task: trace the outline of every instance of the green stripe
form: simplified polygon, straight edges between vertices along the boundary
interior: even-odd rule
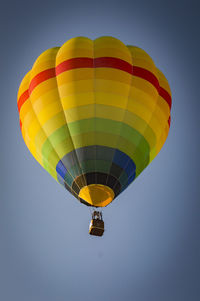
[[[66,154],[73,150],[73,146],[77,148],[95,144],[107,146],[120,149],[119,150],[126,149],[126,153],[133,159],[136,165],[137,169],[137,174],[141,172],[148,164],[149,160],[149,154],[150,148],[148,143],[144,137],[137,131],[126,124],[112,120],[96,118],[90,119],[85,119],[70,123],[67,125],[65,125],[57,130],[51,135],[47,139],[44,144],[42,148],[42,153],[44,157],[48,160],[54,150],[56,153],[62,150]],[[69,131],[71,136],[69,138]],[[49,138],[51,145],[48,141]],[[51,144],[54,146],[52,148]]]
[[[106,119],[94,118],[90,118],[92,119],[84,119],[74,122],[68,124],[69,129],[71,137],[78,135],[82,133],[91,132],[103,132],[112,134],[118,136],[125,138],[136,146],[138,146],[141,152],[146,154],[150,151],[149,145],[145,138],[137,131],[133,128],[126,124],[122,122],[115,121]],[[98,139],[97,141],[96,139],[97,143],[98,145]]]

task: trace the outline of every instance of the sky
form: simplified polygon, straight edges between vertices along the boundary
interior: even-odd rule
[[[122,301],[196,301],[200,300],[200,234],[199,131],[199,80],[200,24],[199,11],[200,5],[198,1],[148,1],[144,0],[104,1],[66,1],[2,1],[0,14],[1,56],[1,113],[0,124],[1,128],[0,185],[0,301]],[[88,236],[88,228],[91,216],[88,208],[82,205],[49,175],[33,158],[25,145],[20,132],[17,105],[17,91],[23,76],[28,72],[36,58],[46,49],[61,45],[70,38],[78,36],[86,36],[93,39],[103,35],[110,35],[120,39],[123,43],[139,46],[149,54],[168,79],[172,92],[172,117],[170,133],[162,150],[154,160],[125,192],[103,211],[106,231],[102,238]]]

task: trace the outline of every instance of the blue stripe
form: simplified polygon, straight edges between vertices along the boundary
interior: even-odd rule
[[[121,176],[120,174],[118,180],[122,183],[122,187],[126,187],[134,180],[135,176],[136,166],[132,159],[129,156],[117,149],[101,146],[98,145],[95,151],[95,146],[89,146],[77,149],[65,155],[58,163],[56,167],[58,181],[63,185],[66,183],[71,187],[72,184],[75,177],[80,176],[81,172],[80,167],[79,169],[79,164],[76,164],[78,158],[82,163],[86,159],[93,159],[95,162],[95,156],[101,159],[105,159],[110,160],[110,165],[112,162],[120,167],[124,170],[124,174],[127,178],[125,179],[122,172]],[[74,170],[73,175],[71,175],[72,171],[72,167]]]

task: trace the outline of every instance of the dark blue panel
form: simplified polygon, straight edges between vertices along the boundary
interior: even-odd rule
[[[128,181],[128,185],[132,183],[135,178],[136,174],[135,172],[129,177]]]
[[[116,149],[115,156],[114,154],[113,162],[123,168],[126,172],[129,177],[136,169],[136,165],[135,164],[129,156],[122,152]]]
[[[63,164],[61,160],[60,160],[57,165],[56,168],[57,173],[64,179],[65,177],[66,172],[67,174],[67,169],[66,168]]]
[[[126,189],[133,181],[135,179],[136,173],[135,172],[133,173],[132,174],[129,178],[127,183],[124,185],[123,186],[120,193]]]
[[[64,186],[64,180],[57,172],[57,178],[59,183]]]

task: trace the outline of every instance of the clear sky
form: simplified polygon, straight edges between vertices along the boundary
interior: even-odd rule
[[[0,121],[1,125],[0,238],[0,300],[5,301],[156,301],[200,301],[200,234],[199,131],[199,82],[200,22],[198,1],[147,1],[143,0],[105,1],[66,1],[24,1],[2,1],[0,14],[1,50],[1,116]],[[17,105],[17,92],[20,82],[35,60],[46,49],[61,45],[70,38],[81,35],[93,38],[103,35],[111,35],[121,40],[126,44],[136,45],[146,50],[166,76],[172,89],[172,118],[170,134],[161,152],[128,189],[103,211],[106,231],[102,238],[88,236],[90,213],[88,208],[78,202],[37,163],[26,148],[20,132]]]

